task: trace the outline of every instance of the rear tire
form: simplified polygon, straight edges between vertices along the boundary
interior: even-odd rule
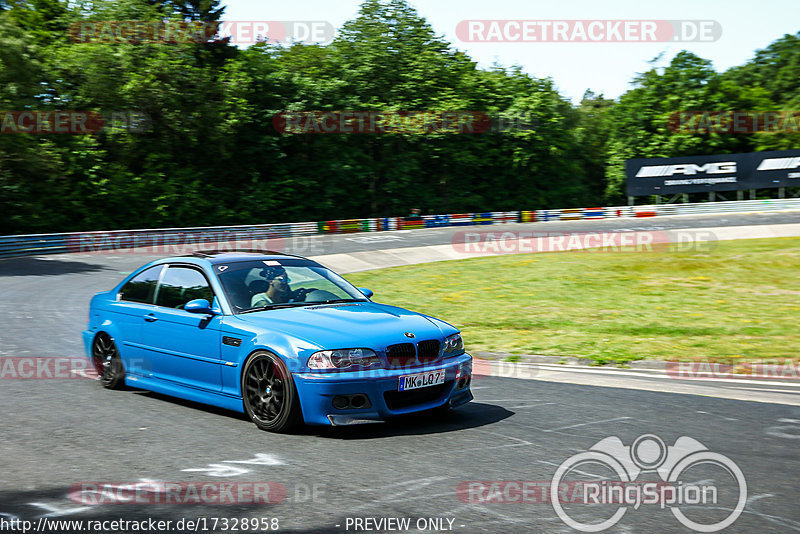
[[[110,389],[119,389],[124,385],[125,370],[116,346],[112,338],[106,332],[101,332],[94,339],[92,346],[92,358],[95,370],[103,387]]]
[[[245,366],[242,376],[242,390],[244,409],[251,421],[262,430],[280,433],[288,433],[299,427],[302,421],[302,414],[297,391],[292,377],[283,361],[276,355],[267,351],[259,351],[250,357]]]

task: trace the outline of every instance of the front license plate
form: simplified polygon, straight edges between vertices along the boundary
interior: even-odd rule
[[[437,371],[433,371],[411,375],[407,375],[399,377],[399,391],[403,391],[443,384],[445,381],[446,370],[439,370]]]

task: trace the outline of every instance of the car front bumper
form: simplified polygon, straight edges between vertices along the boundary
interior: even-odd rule
[[[447,358],[431,364],[399,369],[383,369],[367,371],[326,373],[315,372],[292,373],[298,391],[304,419],[307,424],[328,425],[343,425],[382,421],[389,417],[414,413],[447,405],[455,407],[473,400],[470,388],[472,369],[472,357],[466,353],[458,356]],[[444,384],[398,392],[400,377],[430,371],[446,370]],[[361,408],[350,407],[341,409],[334,406],[334,398],[354,396],[366,396],[368,402]]]

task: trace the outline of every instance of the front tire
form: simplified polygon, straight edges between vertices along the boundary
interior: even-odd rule
[[[259,351],[248,360],[242,375],[242,392],[245,411],[248,416],[260,429],[273,432],[284,433],[290,432],[299,426],[302,420],[302,415],[297,391],[290,373],[281,359],[272,353],[265,351]]]
[[[106,332],[101,332],[95,337],[92,347],[92,358],[95,370],[103,387],[110,389],[120,389],[124,383],[125,372],[123,364],[116,346],[112,338]]]

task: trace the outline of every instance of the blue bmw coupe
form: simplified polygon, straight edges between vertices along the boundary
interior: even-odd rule
[[[301,424],[342,425],[384,420],[388,417],[427,411],[442,413],[472,400],[471,388],[472,358],[465,351],[459,330],[444,321],[405,309],[373,302],[371,290],[355,287],[334,272],[307,258],[276,253],[211,251],[158,260],[141,267],[109,291],[96,294],[91,301],[88,326],[82,333],[86,350],[105,388],[130,386],[245,413],[261,429],[286,433]]]

